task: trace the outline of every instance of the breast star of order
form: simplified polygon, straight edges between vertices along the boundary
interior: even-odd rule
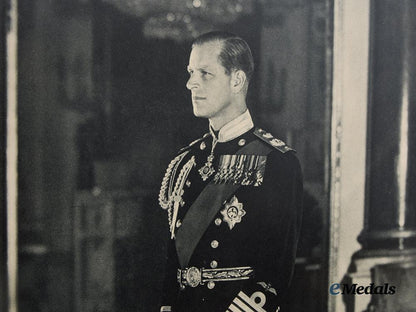
[[[227,223],[231,231],[236,223],[240,223],[242,219],[242,218],[246,213],[246,212],[243,208],[243,204],[239,202],[236,196],[234,195],[230,200],[230,201],[225,203],[225,208],[220,211],[223,216],[223,220]]]

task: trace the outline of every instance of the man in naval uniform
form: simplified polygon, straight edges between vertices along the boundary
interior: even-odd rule
[[[302,203],[302,179],[300,166],[293,150],[283,142],[261,128],[255,127],[246,105],[246,97],[248,86],[253,70],[253,59],[247,43],[236,35],[220,32],[210,32],[194,40],[187,69],[190,76],[186,86],[192,92],[192,103],[195,116],[209,119],[209,132],[180,151],[170,164],[163,179],[159,197],[160,206],[167,211],[170,229],[170,238],[161,311],[277,311],[291,279],[300,227]]]

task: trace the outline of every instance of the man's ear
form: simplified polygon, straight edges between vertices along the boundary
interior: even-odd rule
[[[245,73],[241,70],[236,70],[232,72],[231,86],[234,93],[238,93],[242,91],[243,90],[246,83],[247,78]]]

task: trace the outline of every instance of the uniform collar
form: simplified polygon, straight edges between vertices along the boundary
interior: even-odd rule
[[[226,124],[219,130],[218,137],[218,142],[227,142],[232,140],[236,138],[253,128],[254,125],[252,119],[251,114],[247,108],[246,111],[237,117]],[[209,126],[212,137],[216,137],[216,136],[211,126]]]

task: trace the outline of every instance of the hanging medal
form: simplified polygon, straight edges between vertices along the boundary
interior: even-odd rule
[[[201,167],[198,171],[201,176],[202,180],[205,181],[215,172],[215,170],[213,166],[214,154],[214,149],[218,141],[218,140],[214,135],[213,137],[213,141],[210,154],[207,158],[207,162],[205,163],[203,167]]]
[[[207,161],[204,166],[199,169],[199,172],[203,181],[206,181],[215,171],[215,169],[213,167],[213,162],[214,156],[210,154],[207,159]]]

